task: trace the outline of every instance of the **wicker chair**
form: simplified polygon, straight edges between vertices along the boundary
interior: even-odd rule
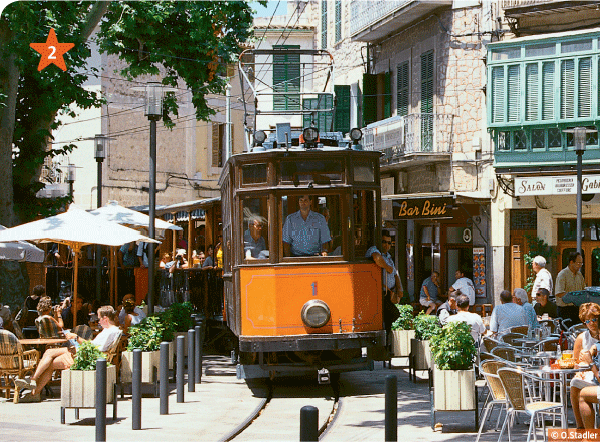
[[[510,330],[511,333],[516,333],[521,334],[526,336],[528,334],[529,326],[515,326],[517,327],[512,327]]]
[[[17,377],[22,378],[29,374],[33,374],[37,366],[40,356],[38,350],[30,350],[24,351],[16,336],[12,333],[6,330],[0,330],[0,378],[3,382],[0,388],[5,390],[5,397],[8,399],[10,395],[11,385],[13,383],[12,378]],[[15,388],[15,396],[19,396]]]
[[[499,346],[492,349],[492,354],[500,358],[510,362],[517,362],[517,360],[521,354],[518,350],[512,347],[506,346]]]
[[[77,326],[73,328],[72,332],[80,337],[85,340],[89,340],[93,339],[93,330],[87,325],[77,325]]]
[[[551,333],[555,333],[557,327],[556,326],[556,322],[555,324],[554,320],[551,320],[547,319],[549,320],[540,320],[539,323],[540,327],[542,326],[546,326],[549,328],[550,332]]]
[[[503,345],[504,343],[492,338],[485,336],[487,337],[483,337],[482,342],[483,346],[488,353],[492,351],[495,347],[499,345]]]
[[[516,342],[514,341],[517,339],[522,339],[526,338],[526,335],[518,333],[510,332],[511,333],[507,333],[502,336],[502,341],[506,344],[517,347],[522,347],[522,343]]]
[[[476,441],[478,442],[481,436],[482,431],[488,418],[491,417],[491,412],[494,406],[499,405],[501,408],[496,425],[496,429],[498,428],[502,411],[508,408],[508,404],[505,393],[497,373],[498,369],[507,367],[507,363],[497,360],[488,360],[481,363],[480,370],[486,381],[490,394],[492,400],[487,402],[484,407],[483,414]]]
[[[46,316],[41,316],[36,319],[36,325],[41,338],[60,338],[62,337],[58,327],[55,321],[49,316],[45,315]]]
[[[126,333],[120,333],[111,346],[106,352],[106,358],[108,362],[116,367],[116,377],[117,375],[116,383],[120,386],[121,360],[122,352],[127,349],[128,339]],[[122,396],[123,396],[123,386],[120,387]]]
[[[548,338],[539,342],[532,347],[533,352],[550,351],[555,351],[559,343],[559,338]]]
[[[501,440],[505,429],[508,429],[509,440],[511,440],[510,433],[510,425],[514,416],[518,413],[526,414],[530,419],[530,424],[528,434],[527,442],[530,441],[532,433],[534,433],[538,415],[541,414],[547,414],[555,416],[560,412],[564,411],[562,402],[558,402],[544,401],[537,398],[526,395],[527,387],[533,383],[555,383],[559,381],[552,379],[545,379],[511,368],[500,368],[497,372],[505,392],[508,403],[507,414],[504,421],[498,440]],[[541,418],[544,433],[545,435],[545,419]]]

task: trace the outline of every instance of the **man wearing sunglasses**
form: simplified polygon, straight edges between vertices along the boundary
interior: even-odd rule
[[[366,253],[366,257],[371,257],[378,266],[382,268],[383,278],[384,304],[384,319],[385,327],[387,332],[391,331],[391,325],[399,315],[397,308],[392,304],[397,304],[403,296],[403,288],[396,268],[392,257],[389,251],[392,244],[392,240],[389,231],[383,229],[382,234],[382,244],[381,251],[375,246],[370,247]]]
[[[584,290],[585,286],[585,281],[581,271],[583,264],[583,260],[582,255],[578,252],[571,252],[569,255],[569,265],[558,273],[555,286],[556,304],[558,308],[557,314],[564,319],[570,318],[572,322],[570,325],[574,325],[580,323],[579,308],[572,303],[565,303],[562,299],[567,292],[578,291]]]

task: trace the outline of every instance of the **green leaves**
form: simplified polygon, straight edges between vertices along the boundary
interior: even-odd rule
[[[413,324],[415,332],[415,338],[422,340],[428,340],[435,335],[439,334],[441,331],[441,327],[437,316],[428,315],[421,311],[413,320]]]
[[[476,355],[476,347],[471,332],[471,326],[465,322],[448,322],[442,329],[440,333],[431,337],[430,346],[436,365],[442,370],[464,370],[471,369]]]
[[[163,321],[171,326],[175,332],[186,332],[194,326],[194,322],[191,316],[194,311],[193,305],[189,302],[182,303],[174,303],[164,312],[160,314]]]
[[[393,323],[391,329],[394,330],[411,330],[413,326],[413,309],[412,305],[402,305],[396,304],[396,306],[399,311],[400,315],[398,319]]]
[[[74,363],[70,369],[73,370],[78,370],[87,371],[96,370],[96,363],[97,359],[101,358],[106,359],[106,355],[98,349],[98,347],[91,342],[93,341],[84,341],[78,348],[76,354],[74,358]]]
[[[153,351],[160,350],[160,345],[163,340],[172,340],[172,330],[171,333],[171,339],[167,339],[166,336],[168,329],[163,319],[157,316],[150,316],[143,319],[139,324],[129,327],[128,331],[130,335],[128,342],[127,350],[132,351],[135,349],[139,349],[143,351]]]

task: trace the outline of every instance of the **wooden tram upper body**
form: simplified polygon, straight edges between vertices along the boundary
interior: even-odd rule
[[[283,372],[314,371],[324,368],[332,372],[372,367],[371,356],[365,357],[361,349],[381,349],[385,344],[385,332],[382,326],[382,271],[365,254],[369,247],[379,243],[381,224],[381,201],[379,173],[379,153],[335,147],[308,150],[301,147],[287,149],[281,148],[233,155],[227,162],[220,178],[223,226],[225,307],[228,326],[239,339],[239,354],[238,377],[262,377]],[[311,211],[325,213],[332,238],[327,256],[284,256],[282,230],[287,216],[298,210],[298,197],[307,194],[311,196]],[[249,236],[249,224],[258,219],[262,225],[262,235],[267,252],[254,259],[244,253],[244,238]]]

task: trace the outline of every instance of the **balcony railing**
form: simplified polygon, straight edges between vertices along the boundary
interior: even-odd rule
[[[553,3],[556,0],[502,0],[501,5],[502,9],[508,9],[518,7],[528,7],[537,6],[541,4]]]
[[[406,116],[395,116],[369,125],[363,129],[364,141],[364,149],[380,151],[384,154],[381,160],[381,164],[390,164],[399,162],[404,156],[416,153],[452,153],[452,140],[454,115],[446,114],[411,114]]]
[[[383,0],[369,1],[353,0],[351,4],[350,34],[353,35],[371,25],[381,20],[386,16],[405,4],[409,3],[413,0]]]

